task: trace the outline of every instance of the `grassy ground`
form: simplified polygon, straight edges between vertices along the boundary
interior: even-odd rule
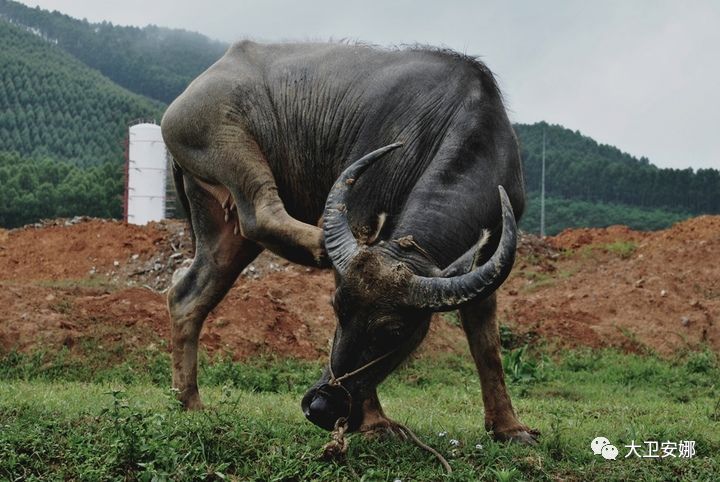
[[[418,359],[406,365],[379,389],[387,414],[411,427],[426,442],[446,455],[455,472],[447,477],[435,458],[413,445],[395,440],[366,440],[360,436],[352,436],[347,463],[323,463],[316,458],[329,436],[304,420],[298,406],[301,395],[319,374],[319,364],[284,360],[261,360],[245,365],[222,361],[202,364],[201,385],[208,409],[198,413],[180,412],[167,386],[169,378],[167,355],[159,351],[145,353],[121,365],[107,368],[100,350],[96,360],[76,360],[66,355],[55,356],[9,354],[0,360],[0,480],[66,479],[87,480],[195,480],[199,479],[260,480],[367,480],[720,480],[720,385],[720,370],[715,356],[711,352],[694,353],[670,362],[650,356],[625,355],[614,352],[569,352],[556,360],[520,348],[506,354],[506,369],[516,408],[525,423],[542,431],[541,443],[533,447],[498,444],[491,441],[483,429],[481,393],[469,358]],[[625,458],[631,439],[644,446],[643,441],[696,441],[695,458]],[[617,460],[606,460],[591,453],[590,442],[597,436],[605,436],[621,451]]]

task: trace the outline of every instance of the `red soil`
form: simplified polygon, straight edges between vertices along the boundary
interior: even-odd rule
[[[650,349],[664,355],[708,345],[720,351],[720,216],[702,216],[656,233],[635,232],[623,227],[569,230],[545,241],[532,237],[523,237],[513,275],[500,291],[499,314],[501,321],[517,333],[542,338],[557,346],[612,346],[633,351]],[[60,221],[0,233],[0,354],[12,350],[56,350],[64,346],[74,350],[90,346],[122,353],[141,348],[167,346],[169,326],[164,293],[173,271],[190,255],[188,234],[182,222],[170,221],[137,228],[117,221],[86,220]],[[232,290],[206,322],[201,341],[208,353],[225,353],[237,359],[262,353],[313,359],[326,356],[335,321],[329,302],[334,283],[331,272],[297,267],[265,253],[244,272]],[[444,317],[436,317],[424,346],[423,352],[467,351],[460,328]]]

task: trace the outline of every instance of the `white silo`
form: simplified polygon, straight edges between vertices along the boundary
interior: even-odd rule
[[[160,126],[153,123],[141,123],[130,126],[128,145],[126,197],[126,222],[133,224],[144,225],[151,221],[158,221],[165,218],[166,208],[167,160],[167,152],[162,136]]]

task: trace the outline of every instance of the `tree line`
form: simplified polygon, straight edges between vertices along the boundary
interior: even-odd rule
[[[685,212],[671,211],[655,208],[646,208],[614,203],[604,203],[583,201],[553,197],[546,197],[545,206],[546,213],[545,220],[545,231],[547,235],[554,235],[568,228],[581,227],[605,227],[618,224],[624,225],[637,230],[657,230],[667,228],[673,224],[693,216]],[[528,194],[525,213],[519,225],[522,230],[537,234],[540,230],[540,197],[538,192],[532,192]]]
[[[0,226],[7,228],[17,227],[43,219],[84,215],[105,218],[118,218],[122,216],[122,195],[124,183],[124,172],[122,163],[107,161],[91,166],[81,167],[74,163],[48,158],[33,160],[23,158],[17,154],[0,152]]]
[[[560,126],[538,123],[531,125],[516,125],[516,131],[520,139],[526,185],[529,192],[534,193],[540,191],[543,130],[546,137],[546,192],[548,196],[564,199],[596,203],[622,204],[645,209],[659,209],[670,212],[693,214],[720,214],[720,172],[716,169],[681,169],[659,168],[653,165],[645,158],[638,159],[612,146],[600,144],[588,137]]]

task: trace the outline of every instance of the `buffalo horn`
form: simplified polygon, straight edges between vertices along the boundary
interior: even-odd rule
[[[479,300],[487,298],[502,284],[509,274],[514,262],[517,238],[516,223],[511,204],[503,187],[498,185],[502,210],[502,232],[499,244],[495,252],[487,262],[480,266],[475,268],[474,263],[470,270],[466,273],[450,277],[423,277],[414,274],[411,278],[406,305],[416,308],[437,311],[449,311],[470,300]]]
[[[351,188],[361,174],[375,161],[379,159],[389,152],[402,146],[402,143],[394,143],[371,152],[353,163],[341,174],[331,190],[326,201],[323,224],[325,246],[329,257],[337,271],[342,274],[350,263],[358,249],[358,244],[352,232],[347,219],[347,198]]]

